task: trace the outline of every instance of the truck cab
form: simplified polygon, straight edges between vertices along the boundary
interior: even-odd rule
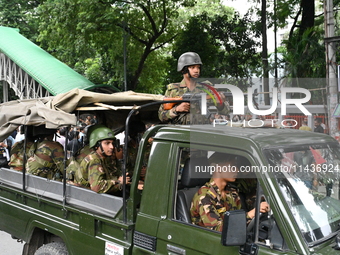
[[[134,237],[134,254],[143,254],[146,250],[163,254],[309,254],[326,252],[337,253],[336,239],[340,219],[339,208],[340,204],[338,190],[339,144],[328,135],[316,135],[310,132],[281,129],[255,129],[203,126],[181,127],[160,127],[154,137],[152,153],[148,166],[146,182],[137,216]],[[254,208],[259,208],[259,201],[266,201],[270,206],[270,212],[264,215],[257,213],[253,221],[246,225],[245,219],[246,205],[243,213],[237,212],[224,218],[225,222],[229,221],[222,233],[192,224],[190,214],[191,199],[200,187],[211,178],[208,161],[210,155],[216,152],[235,155],[238,159],[239,179],[246,183],[256,178]]]

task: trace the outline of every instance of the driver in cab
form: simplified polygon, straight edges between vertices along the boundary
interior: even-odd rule
[[[235,182],[237,175],[238,169],[236,166],[236,157],[233,155],[228,155],[224,153],[218,153],[216,152],[209,158],[210,166],[215,166],[215,169],[219,169],[221,171],[215,171],[211,179],[197,191],[193,198],[190,210],[192,222],[193,224],[211,229],[211,230],[222,231],[223,227],[223,219],[225,211],[237,210],[241,209],[241,201],[236,188],[229,184]],[[260,213],[267,213],[270,209],[267,202],[261,202],[260,209]],[[251,209],[247,214],[247,222],[249,223],[255,216],[255,209]],[[230,171],[223,171],[227,169]]]

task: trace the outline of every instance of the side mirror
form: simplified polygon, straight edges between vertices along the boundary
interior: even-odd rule
[[[245,244],[246,242],[246,228],[247,224],[246,219],[246,212],[243,210],[235,210],[233,211],[229,211],[225,212],[222,232],[221,241],[222,245],[227,246],[241,246]]]

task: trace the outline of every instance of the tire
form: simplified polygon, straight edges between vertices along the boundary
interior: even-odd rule
[[[55,242],[53,243],[49,243],[42,246],[36,251],[34,255],[68,255],[68,252],[65,244],[61,242]]]

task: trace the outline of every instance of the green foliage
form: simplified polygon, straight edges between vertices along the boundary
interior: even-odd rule
[[[127,35],[126,42],[127,54],[127,64],[126,73],[128,89],[139,90],[138,86],[157,91],[157,86],[160,86],[159,79],[148,79],[148,84],[141,84],[141,77],[145,77],[143,71],[154,77],[159,73],[166,72],[150,68],[144,68],[149,58],[156,51],[172,41],[178,32],[172,21],[176,19],[178,15],[177,9],[182,5],[189,6],[193,4],[193,0],[157,1],[139,0],[127,1],[62,0],[47,0],[39,9],[41,17],[41,30],[39,38],[41,44],[57,57],[73,67],[77,62],[81,63],[86,59],[101,56],[101,69],[109,77],[108,82],[122,88],[124,79],[123,37]],[[153,59],[149,61],[162,70],[162,60]]]
[[[179,33],[174,43],[172,52],[173,58],[168,60],[171,67],[169,71],[169,82],[173,82],[179,79],[182,79],[182,75],[177,72],[177,59],[185,52],[193,51],[199,54],[203,63],[202,72],[201,76],[208,77],[216,77],[213,67],[217,59],[213,56],[218,56],[218,46],[214,44],[214,40],[210,33],[208,32],[209,24],[211,24],[210,18],[205,14],[199,16],[195,16],[191,18],[183,31]]]
[[[223,5],[221,0],[161,0],[157,1],[143,0],[52,0],[32,1],[15,0],[11,1],[0,1],[0,25],[20,28],[21,33],[63,62],[72,67],[96,84],[109,84],[124,90],[124,40],[127,49],[126,66],[127,88],[142,92],[161,93],[167,83],[178,81],[183,78],[176,70],[178,56],[187,51],[194,51],[200,54],[203,62],[202,77],[222,78],[229,82],[236,84],[244,79],[261,70],[261,59],[258,52],[261,37],[260,22],[253,21],[249,15],[241,17],[230,8]],[[323,15],[315,18],[313,27],[299,29],[302,21],[299,10],[304,7],[301,0],[276,1],[277,11],[275,17],[272,8],[267,8],[268,26],[272,28],[275,19],[278,28],[286,27],[289,19],[296,19],[296,23],[280,50],[283,56],[280,65],[286,69],[286,77],[325,77],[323,34]],[[337,6],[340,0],[336,0],[333,6]],[[273,2],[268,2],[268,7],[272,7]],[[338,21],[336,12],[334,20]],[[321,5],[322,1],[314,3]],[[259,12],[256,17],[260,17]]]
[[[228,77],[230,81],[237,81],[251,77],[254,72],[260,67],[261,61],[257,48],[261,45],[259,40],[260,36],[260,31],[251,27],[252,21],[248,15],[243,16],[242,18],[237,15],[235,15],[229,22],[225,16],[217,16],[211,25],[211,34],[216,41],[216,43],[224,50],[219,53],[219,64],[217,67],[219,74],[225,77]]]
[[[259,41],[255,39],[259,37],[259,31],[252,31],[250,26],[252,23],[248,15],[241,18],[236,13],[233,16],[225,15],[209,17],[206,13],[199,16],[193,16],[183,30],[176,39],[172,52],[173,57],[168,59],[169,65],[172,67],[169,72],[169,81],[173,82],[180,79],[181,75],[176,71],[177,60],[182,53],[189,51],[197,52],[200,56],[203,62],[202,73],[202,77],[217,78],[222,78],[227,82],[232,82],[236,84],[249,77],[259,68],[260,60],[258,53],[256,53],[256,49],[259,45]]]
[[[26,37],[34,42],[36,41],[37,33],[37,28],[38,26],[36,9],[38,5],[45,1],[38,1],[16,0],[9,1],[0,1],[0,25],[8,27],[18,28],[20,29],[20,33]]]
[[[182,27],[186,24],[187,24],[191,17],[197,17],[202,15],[203,14],[207,15],[209,17],[219,16],[223,16],[223,15],[230,18],[233,17],[234,13],[234,8],[223,5],[221,0],[206,0],[204,1],[197,1],[195,5],[184,8],[179,9],[179,15],[177,19],[177,25],[181,27]]]
[[[94,83],[97,84],[101,84],[105,83],[104,77],[106,76],[101,68],[101,66],[100,59],[98,58],[94,59],[91,58],[84,60],[82,67],[80,62],[76,63],[75,68],[75,70],[79,72],[80,73],[84,73],[85,77],[90,80]]]
[[[283,61],[286,68],[286,76],[296,78],[320,78],[325,77],[326,73],[325,66],[325,61],[324,46],[321,40],[323,32],[322,30],[316,27],[314,27],[307,30],[303,33],[302,37],[295,35],[289,40],[284,40],[283,43],[286,47],[286,51],[283,52]]]

